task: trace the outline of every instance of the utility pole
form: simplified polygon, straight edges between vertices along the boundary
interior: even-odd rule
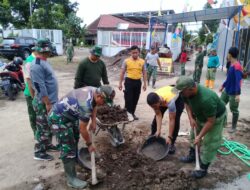
[[[29,1],[30,12],[31,24],[31,28],[33,29],[32,15],[32,0]]]

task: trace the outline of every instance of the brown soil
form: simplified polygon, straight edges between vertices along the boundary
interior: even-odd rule
[[[102,122],[100,123],[107,124],[112,124],[118,122],[124,121],[128,121],[128,118],[126,109],[123,109],[119,106],[121,105],[115,105],[111,107],[110,107],[106,105],[98,107],[97,112],[97,118]]]

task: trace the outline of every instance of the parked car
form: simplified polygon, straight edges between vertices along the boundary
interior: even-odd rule
[[[58,55],[55,44],[51,42],[50,43],[50,47],[52,51],[51,52],[51,56],[58,56]]]
[[[0,45],[0,55],[7,58],[7,59],[11,60],[16,56],[21,57],[24,59],[26,59],[31,53],[31,48],[35,46],[36,40],[35,38],[29,37],[13,37],[9,38],[4,38],[2,43]]]

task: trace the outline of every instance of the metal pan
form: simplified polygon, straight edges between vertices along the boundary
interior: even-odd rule
[[[150,158],[156,161],[162,160],[163,159],[167,156],[169,151],[169,147],[164,138],[160,137],[151,136],[145,141],[141,148],[139,152],[145,156]]]

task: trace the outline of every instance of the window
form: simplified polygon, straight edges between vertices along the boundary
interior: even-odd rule
[[[21,44],[25,44],[25,39],[19,39],[19,43]]]
[[[120,46],[121,45],[120,42],[120,32],[111,32],[111,43],[109,44],[116,46]]]
[[[121,46],[130,46],[130,32],[121,32]]]
[[[131,46],[136,45],[140,47],[141,45],[141,33],[137,32],[132,32],[131,39]]]
[[[31,39],[26,39],[25,42],[27,44],[33,44],[35,42]]]

